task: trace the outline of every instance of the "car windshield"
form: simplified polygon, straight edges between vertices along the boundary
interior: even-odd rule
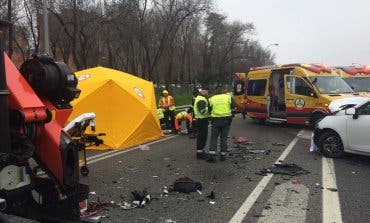
[[[356,92],[370,92],[370,77],[353,77],[349,78],[344,78],[344,81]]]
[[[320,92],[320,93],[327,94],[349,93],[353,93],[353,91],[351,88],[341,77],[337,76],[313,76],[315,77],[310,77],[311,82],[313,83]]]

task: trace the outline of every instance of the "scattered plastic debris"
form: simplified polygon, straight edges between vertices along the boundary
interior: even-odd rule
[[[314,133],[312,133],[310,141],[310,146],[309,151],[312,152],[317,152],[318,150],[318,148],[314,142]]]
[[[99,197],[98,200],[99,201],[89,202],[86,205],[86,209],[83,211],[81,211],[81,216],[85,218],[98,217],[98,212],[102,210],[109,210],[105,208],[111,206],[113,206],[109,203],[104,203],[100,202]]]
[[[214,201],[210,201],[210,204],[214,205],[216,202]]]
[[[142,221],[150,222],[150,219],[142,217],[140,218],[138,219],[140,220],[144,220]]]
[[[269,173],[278,174],[293,176],[296,176],[310,173],[310,172],[306,170],[295,164],[274,164],[274,166],[269,168],[265,168],[263,169],[258,173],[255,174],[266,176],[268,172]]]
[[[352,174],[356,174],[356,172],[352,171]]]
[[[316,188],[317,187],[320,187],[320,183],[315,183]]]
[[[238,144],[243,143],[249,142],[248,141],[246,138],[242,137],[233,137],[233,142]]]
[[[101,217],[102,218],[103,217],[99,215],[98,216],[94,216],[87,218],[90,220],[95,221],[99,221]]]
[[[154,175],[155,176],[151,176],[154,178],[158,178],[158,176]]]
[[[135,191],[131,192],[132,198],[133,198],[131,202],[123,202],[122,206],[120,207],[124,209],[127,210],[133,209],[139,207],[143,207],[148,203],[149,203],[151,199],[151,195],[147,193],[147,191],[143,190],[145,191]]]
[[[196,191],[201,195],[204,194],[199,190]]]
[[[175,181],[173,187],[173,191],[184,193],[196,192],[198,190],[202,190],[202,184],[199,182],[194,181],[191,179],[187,177],[183,177],[185,178],[180,178]]]
[[[165,219],[164,223],[175,223],[177,222],[171,219]]]
[[[90,193],[89,191],[89,194],[94,195],[96,195],[96,192],[95,191],[91,191]]]
[[[140,145],[138,146],[140,150],[145,151],[151,150],[149,149],[151,148],[147,145]]]
[[[337,192],[339,190],[336,188],[325,188],[328,190],[333,192]]]
[[[208,195],[207,194],[207,198],[214,200],[215,199],[215,195],[214,191],[210,191],[212,192]]]

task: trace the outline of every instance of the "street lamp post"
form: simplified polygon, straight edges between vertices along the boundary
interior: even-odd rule
[[[43,6],[44,22],[44,37],[45,51],[48,55],[49,53],[49,31],[48,14],[48,10],[47,12],[48,4],[48,0],[43,0]]]

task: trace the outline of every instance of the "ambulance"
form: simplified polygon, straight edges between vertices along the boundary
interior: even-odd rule
[[[246,110],[249,117],[256,119],[262,122],[266,121],[278,123],[285,123],[314,125],[325,116],[330,113],[328,107],[331,101],[341,98],[348,97],[354,97],[354,92],[348,84],[337,74],[329,67],[321,64],[287,64],[285,65],[252,68],[247,76]]]
[[[336,67],[335,70],[354,91],[359,93],[362,96],[370,97],[370,66],[364,66],[358,67],[352,66],[348,66],[346,67]]]
[[[235,73],[233,80],[233,89],[232,94],[233,92],[233,97],[236,107],[236,111],[240,113],[244,112],[245,110],[246,89],[246,78],[247,74],[245,73]]]

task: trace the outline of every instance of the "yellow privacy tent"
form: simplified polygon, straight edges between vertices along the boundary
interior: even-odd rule
[[[72,102],[73,107],[73,111],[68,121],[71,121],[82,113],[93,112],[96,114],[96,127],[98,133],[106,133],[106,136],[101,137],[104,141],[105,146],[97,148],[102,149],[107,147],[118,149],[126,148],[159,138],[163,134],[157,117],[156,104],[153,83],[123,72],[103,67],[97,67],[80,71],[75,73],[79,81],[78,88],[81,89],[81,95]]]

